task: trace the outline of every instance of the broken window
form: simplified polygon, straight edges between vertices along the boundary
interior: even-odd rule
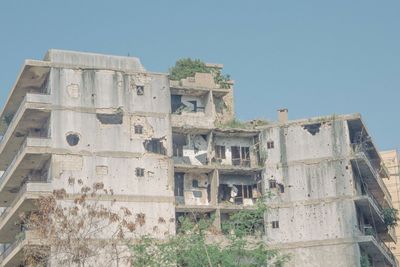
[[[162,139],[158,139],[154,138],[150,140],[147,140],[144,142],[144,146],[147,151],[152,152],[158,154],[166,155],[166,150],[161,140]]]
[[[272,228],[277,229],[275,228],[279,228],[279,221],[272,221]]]
[[[304,129],[308,131],[311,135],[316,135],[314,134],[319,133],[321,125],[321,123],[316,123],[314,124],[304,125],[303,128]]]
[[[202,196],[202,192],[200,191],[193,191],[193,196],[196,198],[201,198]]]
[[[248,176],[229,174],[231,175],[220,175],[220,182],[218,192],[218,203],[230,203],[242,205],[254,205],[256,199],[261,196],[261,190],[259,190],[257,179],[255,176]]]
[[[223,110],[227,110],[228,107],[227,106],[223,99],[220,97],[216,97],[212,98],[214,99],[215,108],[216,112],[221,114],[225,111]]]
[[[141,125],[134,125],[134,130],[135,134],[143,134],[143,126]]]
[[[72,146],[76,146],[79,142],[80,139],[78,134],[73,133],[66,135],[66,140],[69,145]]]
[[[269,188],[271,189],[276,188],[276,180],[271,179],[270,181],[269,179]]]
[[[251,185],[244,185],[243,187],[242,185],[243,197],[244,198],[253,198],[253,187],[255,186]]]
[[[178,113],[180,112],[176,112],[181,109],[181,107],[183,104],[181,98],[182,100],[182,96],[180,95],[171,95],[171,107],[172,113]]]
[[[137,85],[136,87],[136,91],[137,95],[144,95],[144,86],[142,85]]]
[[[121,111],[120,113],[112,114],[96,114],[97,119],[103,124],[122,124],[123,122],[123,114]]]
[[[192,187],[195,188],[199,188],[199,181],[195,179],[193,180],[192,181]]]
[[[267,149],[273,149],[274,147],[274,141],[268,141],[267,144]]]
[[[192,107],[189,108],[191,108],[190,111],[193,112],[197,112],[197,101],[188,101],[191,105],[192,103]]]
[[[231,147],[232,159],[232,165],[236,166],[240,165],[241,166],[246,166],[246,167],[250,166],[250,151],[249,147],[245,147],[233,146]]]
[[[201,100],[190,100],[186,98],[186,100],[182,101],[182,95],[171,95],[171,107],[172,113],[177,114],[181,114],[183,110],[184,111],[189,112],[203,112],[205,111],[205,107],[199,105],[199,102],[201,105]]]
[[[284,193],[284,185],[282,184],[278,184],[279,189],[280,193]]]
[[[250,165],[250,151],[249,147],[241,147],[241,165],[244,166],[249,167]]]
[[[225,148],[225,146],[215,145],[215,153],[216,159],[226,159]]]
[[[144,169],[142,168],[136,168],[135,173],[136,171],[136,176],[139,177],[144,177]]]
[[[183,157],[183,147],[187,144],[186,135],[180,134],[173,134],[173,156],[176,157]]]
[[[175,173],[174,178],[175,182],[174,193],[175,191],[175,196],[179,196],[182,197],[184,196],[184,173]]]

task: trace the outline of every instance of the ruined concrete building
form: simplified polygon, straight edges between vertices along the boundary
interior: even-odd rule
[[[390,179],[385,179],[385,183],[392,197],[392,204],[395,209],[400,210],[400,175],[399,156],[397,150],[392,150],[388,151],[384,151],[380,153],[390,176]],[[400,243],[390,243],[389,246],[398,261],[400,258]],[[396,238],[399,239],[400,237],[400,225],[395,226]]]
[[[0,266],[18,266],[23,263],[23,248],[35,244],[35,235],[18,224],[20,213],[35,210],[34,200],[57,189],[64,188],[71,197],[80,190],[71,183],[71,179],[81,180],[85,186],[100,182],[113,191],[112,201],[146,215],[146,224],[140,231],[158,236],[175,232],[177,217],[198,214],[214,216],[216,229],[236,211],[251,208],[260,197],[271,191],[273,196],[267,200],[270,210],[265,217],[265,242],[293,256],[287,266],[360,266],[362,260],[370,262],[371,266],[397,266],[397,261],[385,243],[397,241],[392,227],[387,225],[382,214],[384,209],[392,208],[392,198],[382,179],[390,177],[359,115],[332,116],[293,121],[289,121],[286,109],[279,110],[279,121],[265,125],[249,124],[240,129],[227,127],[234,118],[233,83],[226,88],[216,83],[212,74],[200,73],[179,81],[169,81],[167,74],[147,72],[137,58],[111,56],[77,52],[50,50],[42,61],[26,60],[1,112],[0,170],[4,172],[0,180],[0,203],[4,210],[0,217],[0,243],[4,243],[0,261]],[[223,68],[219,64],[209,68]]]

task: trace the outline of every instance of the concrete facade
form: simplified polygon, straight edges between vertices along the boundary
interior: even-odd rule
[[[360,266],[360,257],[367,257],[374,267],[398,265],[385,243],[396,241],[393,229],[385,225],[381,210],[392,206],[392,198],[382,179],[388,175],[359,115],[332,116],[293,121],[288,120],[288,110],[279,109],[278,122],[262,126],[254,125],[240,129],[228,127],[234,117],[233,82],[228,82],[228,89],[216,83],[212,74],[200,73],[180,81],[169,81],[167,74],[147,72],[137,58],[111,56],[68,51],[50,50],[42,61],[27,60],[22,69],[1,113],[0,172],[0,202],[4,210],[0,218],[0,239],[4,251],[0,259],[0,266],[16,266],[23,263],[22,247],[37,243],[34,235],[28,231],[20,238],[21,229],[18,225],[18,213],[34,210],[33,200],[63,188],[71,196],[78,195],[81,187],[100,182],[113,191],[113,199],[103,199],[105,205],[114,200],[118,207],[124,206],[136,213],[146,214],[146,223],[137,234],[150,234],[159,238],[175,233],[179,216],[215,215],[215,228],[221,231],[221,222],[228,220],[231,213],[243,209],[250,209],[268,190],[273,193],[272,199],[267,199],[270,210],[265,218],[265,240],[268,244],[291,254],[293,259],[286,266]],[[210,67],[221,69],[220,65]]]
[[[400,174],[399,159],[399,155],[397,150],[392,150],[388,151],[383,151],[380,153],[385,163],[385,165],[388,170],[391,179],[385,180],[385,183],[392,197],[393,207],[398,210],[400,209]],[[400,260],[400,244],[390,243],[386,245],[388,245],[392,251],[397,260]],[[400,237],[400,225],[397,225],[395,230],[398,241]]]
[[[396,242],[396,238],[391,227],[386,226],[382,213],[383,209],[392,206],[391,197],[382,179],[389,177],[359,114],[352,115],[320,117],[305,120],[291,121],[283,120],[279,123],[264,127],[263,140],[270,144],[266,151],[265,172],[264,180],[265,186],[275,193],[270,202],[271,209],[266,218],[266,240],[271,246],[279,248],[291,254],[293,258],[287,266],[359,266],[362,255],[370,260],[370,266],[397,266],[396,260],[384,242]]]

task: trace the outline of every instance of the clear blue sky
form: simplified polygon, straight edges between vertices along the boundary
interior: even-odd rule
[[[399,148],[400,135],[399,112],[400,78],[400,1],[344,0],[327,1],[315,0],[235,1],[231,0],[169,1],[90,1],[86,0],[38,1],[3,0],[0,5],[0,75],[1,105],[14,81],[24,58],[41,59],[48,48],[68,49],[139,57],[148,70],[165,72],[178,58],[185,57],[199,58],[209,62],[224,63],[226,72],[236,81],[235,91],[237,116],[241,119],[262,118],[275,119],[276,108],[287,107],[291,119],[322,115],[361,112],[379,149]]]

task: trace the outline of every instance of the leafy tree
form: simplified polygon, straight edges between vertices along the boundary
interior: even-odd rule
[[[289,260],[288,255],[282,255],[278,251],[269,249],[263,241],[262,238],[264,215],[266,207],[263,201],[259,201],[255,209],[249,210],[243,210],[231,215],[227,223],[223,223],[223,229],[224,235],[218,234],[213,226],[213,218],[203,218],[197,219],[197,214],[192,214],[193,216],[180,217],[178,221],[180,228],[176,236],[172,236],[163,241],[158,240],[148,237],[144,237],[132,246],[132,261],[134,267],[145,266],[149,267],[162,266],[192,266],[196,267],[207,266],[222,266],[226,267],[245,266],[250,267],[273,266],[278,267]]]

